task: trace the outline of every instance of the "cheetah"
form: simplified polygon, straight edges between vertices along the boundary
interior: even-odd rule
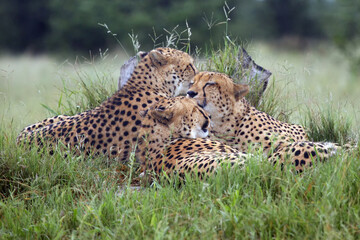
[[[53,124],[57,122],[64,121],[64,120],[69,118],[71,116],[63,115],[59,115],[54,117],[48,118],[47,118],[39,122],[28,126],[22,130],[21,134],[25,133],[26,132],[31,132],[35,130],[43,127],[49,125]],[[18,142],[19,142],[20,138],[18,138]]]
[[[139,134],[136,156],[140,161],[143,170],[149,170],[153,171],[157,174],[161,174],[163,171],[169,174],[176,172],[182,175],[187,172],[190,173],[197,173],[199,176],[208,175],[216,170],[218,166],[227,163],[232,166],[236,166],[241,167],[250,156],[222,143],[208,139],[205,139],[209,133],[208,129],[210,121],[209,117],[203,109],[197,106],[196,102],[191,99],[184,97],[178,97],[169,99],[163,99],[156,103],[147,110],[141,113],[143,118]]]
[[[251,106],[244,97],[249,91],[248,86],[243,84],[235,84],[231,78],[224,74],[211,72],[202,72],[195,76],[193,84],[187,93],[188,97],[196,100],[198,104],[211,116],[211,128],[212,136],[233,147],[241,151],[248,151],[250,146],[261,147],[269,160],[275,163],[283,164],[288,159],[290,159],[297,172],[302,172],[306,166],[312,166],[314,159],[324,160],[335,153],[339,147],[333,143],[310,142],[303,127],[298,125],[281,122]]]
[[[141,52],[140,59],[133,72],[122,88],[104,102],[99,106],[91,110],[72,116],[50,118],[26,128],[20,133],[17,139],[17,143],[29,146],[33,144],[41,146],[45,143],[52,145],[60,140],[64,145],[86,154],[93,153],[97,154],[100,153],[112,158],[115,158],[122,162],[126,162],[130,153],[134,147],[142,121],[139,112],[144,110],[154,103],[164,98],[172,97],[181,94],[185,94],[197,71],[192,57],[186,53],[181,51],[169,48],[157,48],[147,53]]]

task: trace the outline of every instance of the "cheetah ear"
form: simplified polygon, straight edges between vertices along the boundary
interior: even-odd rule
[[[155,66],[160,67],[167,64],[167,60],[166,58],[160,51],[156,50],[153,50],[148,53],[148,54],[152,62]]]
[[[249,92],[249,88],[248,85],[242,84],[234,84],[234,94],[236,101],[237,101],[244,97]]]
[[[148,53],[148,52],[139,51],[137,54],[137,56],[141,59],[142,59],[149,54]]]
[[[158,107],[160,108],[156,108],[151,111],[151,116],[159,122],[165,125],[168,125],[172,123],[173,119],[174,113],[173,109],[170,108],[166,109],[163,107]]]

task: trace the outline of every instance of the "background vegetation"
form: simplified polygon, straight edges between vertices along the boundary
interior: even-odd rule
[[[279,1],[275,0],[253,1],[228,1],[227,5],[217,1],[109,1],[105,2],[91,1],[28,1],[14,0],[0,3],[1,22],[0,49],[0,239],[118,239],[192,239],[196,238],[211,239],[298,239],[360,239],[360,148],[358,144],[360,103],[358,97],[360,90],[359,66],[356,62],[359,46],[359,5],[357,1],[310,1]],[[244,169],[223,169],[216,175],[204,181],[188,178],[185,184],[179,184],[177,177],[163,177],[152,182],[139,179],[136,165],[124,166],[103,157],[86,158],[70,154],[65,160],[58,150],[52,157],[38,149],[27,150],[18,148],[15,144],[16,135],[24,126],[57,114],[73,114],[96,106],[115,91],[120,66],[128,57],[119,43],[132,55],[132,49],[137,49],[137,39],[141,45],[141,50],[147,50],[159,44],[182,48],[189,46],[199,69],[230,73],[238,45],[243,44],[255,61],[273,73],[269,86],[259,108],[280,119],[305,125],[311,138],[316,141],[350,142],[356,146],[349,151],[343,151],[324,164],[320,164],[300,175],[280,169],[266,162],[261,153],[250,160]],[[107,29],[97,23],[105,23],[111,31],[108,35]]]
[[[120,41],[129,46],[130,42],[128,34],[132,32],[137,35],[141,43],[147,48],[153,47],[149,34],[154,37],[152,27],[158,33],[164,28],[169,30],[178,25],[182,29],[186,29],[185,20],[193,31],[192,43],[196,46],[203,47],[211,35],[212,42],[219,42],[222,38],[223,29],[213,28],[225,21],[223,8],[224,2],[216,0],[203,1],[189,0],[155,0],[143,1],[139,0],[123,1],[110,1],[102,2],[94,0],[79,0],[75,2],[68,0],[41,0],[25,1],[21,0],[7,1],[3,0],[0,6],[0,13],[2,17],[0,24],[0,32],[5,33],[0,35],[0,49],[20,52],[25,51],[57,51],[61,50],[86,51],[110,48],[116,44],[112,39],[107,38],[102,27],[97,23],[106,23],[117,36]],[[343,47],[349,43],[359,39],[360,27],[360,2],[355,0],[290,0],[286,1],[278,0],[265,0],[239,1],[228,0],[227,4],[230,9],[235,8],[228,15],[233,24],[228,29],[231,34],[248,40],[257,39],[276,39],[286,37],[291,37],[299,40],[314,39],[322,39],[334,41],[338,46]],[[301,41],[297,44],[307,44]]]
[[[166,37],[162,30],[171,31],[175,29],[179,33],[191,29],[191,35],[192,48],[198,47],[204,48],[222,41],[224,33],[245,42],[256,40],[262,40],[271,41],[283,46],[302,48],[309,47],[313,41],[326,41],[331,42],[340,49],[351,65],[352,71],[359,71],[360,59],[360,2],[356,0],[290,0],[286,1],[278,0],[228,0],[225,7],[223,1],[213,0],[206,1],[186,0],[152,0],[146,1],[136,0],[114,1],[80,0],[75,2],[68,0],[35,0],[31,1],[15,0],[11,1],[2,0],[0,6],[0,14],[2,18],[0,26],[0,52],[26,53],[64,53],[64,51],[82,55],[89,52],[97,53],[99,49],[115,49],[120,41],[122,49],[132,49],[132,44],[130,34],[137,37],[143,50],[151,49],[164,42]],[[116,34],[117,41],[107,36],[108,30],[100,25],[106,23],[112,33]],[[225,30],[218,27],[231,19],[232,24],[227,26]]]

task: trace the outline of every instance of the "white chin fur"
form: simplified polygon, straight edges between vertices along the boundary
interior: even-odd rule
[[[206,138],[208,136],[209,132],[210,131],[203,132],[205,131],[199,130],[193,130],[190,135],[191,138]]]
[[[180,83],[179,84],[176,88],[174,94],[175,96],[182,95],[186,94],[188,90],[189,86],[184,86],[187,84]]]
[[[218,114],[215,113],[218,113],[216,108],[214,107],[212,103],[208,103],[203,109],[213,117],[213,114],[215,118]]]

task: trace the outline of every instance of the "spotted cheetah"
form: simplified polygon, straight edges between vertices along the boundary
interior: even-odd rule
[[[225,74],[210,72],[201,72],[194,78],[194,82],[187,93],[187,96],[196,100],[199,106],[203,107],[205,111],[211,115],[211,126],[213,137],[218,139],[227,144],[242,151],[247,151],[251,145],[263,148],[264,152],[272,162],[284,163],[286,159],[290,159],[298,172],[302,172],[305,166],[312,166],[314,159],[323,160],[334,154],[339,147],[333,143],[309,142],[305,131],[302,126],[280,122],[267,114],[258,110],[250,105],[244,97],[248,93],[249,89],[247,85],[240,84],[236,84]]]
[[[42,145],[44,143],[51,144],[60,141],[65,145],[86,153],[101,153],[113,158],[117,158],[119,161],[126,162],[131,151],[137,139],[138,133],[142,120],[138,113],[143,110],[147,109],[152,104],[164,98],[171,97],[181,94],[185,94],[197,71],[194,65],[192,57],[181,51],[169,48],[158,48],[146,53],[141,53],[139,62],[136,66],[130,78],[120,90],[99,106],[91,110],[72,116],[64,116],[47,119],[40,123],[25,128],[18,137],[16,142],[27,145],[31,144]]]
[[[204,138],[208,136],[208,130],[210,119],[203,109],[198,106],[195,101],[184,97],[178,97],[169,99],[163,99],[156,103],[149,109],[142,113],[143,119],[139,132],[139,136],[136,154],[136,158],[140,160],[143,170],[151,170],[158,174],[163,172],[171,173],[176,172],[180,174],[187,172],[196,173],[199,175],[212,173],[218,166],[224,163],[228,163],[231,165],[242,166],[246,160],[250,156],[222,143]]]
[[[30,125],[23,129],[21,133],[30,132],[31,132],[39,128],[41,128],[45,126],[53,124],[57,122],[64,121],[64,120],[69,118],[71,116],[63,115],[59,115],[54,117],[48,118],[47,118],[37,123]],[[18,137],[18,141],[20,140]]]

